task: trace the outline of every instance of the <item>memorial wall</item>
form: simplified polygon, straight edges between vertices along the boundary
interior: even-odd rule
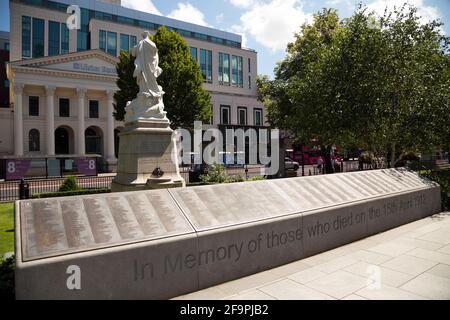
[[[440,187],[410,171],[399,169],[381,170],[297,178],[159,190],[130,192],[88,196],[18,201],[15,206],[16,230],[16,295],[18,299],[166,299],[212,286],[304,258],[436,213],[440,212]]]

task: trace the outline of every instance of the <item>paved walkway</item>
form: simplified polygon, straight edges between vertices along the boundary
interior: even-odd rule
[[[450,299],[450,211],[417,221],[359,241],[286,265],[183,296],[175,299],[242,299],[246,300],[283,299],[377,299]]]

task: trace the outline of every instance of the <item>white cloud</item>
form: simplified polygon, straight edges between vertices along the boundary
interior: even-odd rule
[[[215,21],[216,19],[216,23],[220,24],[223,23],[224,19],[224,15],[225,14],[221,13],[220,14],[216,16]]]
[[[122,0],[121,3],[123,7],[126,7],[137,10],[154,14],[158,15],[162,15],[160,11],[156,8],[152,2],[152,0]]]
[[[228,31],[242,36],[242,43],[241,41],[242,47],[247,47],[247,37],[245,33],[246,32],[243,32],[242,26],[236,25],[232,25],[230,29],[226,31]]]
[[[377,0],[367,5],[369,11],[373,11],[379,16],[383,16],[386,7],[391,13],[394,9],[394,7],[401,8],[405,2],[410,5],[414,6],[418,9],[417,14],[422,17],[420,18],[421,23],[426,23],[439,18],[440,17],[438,9],[434,7],[425,5],[423,0]]]
[[[231,4],[237,7],[244,8],[248,8],[252,6],[255,2],[255,0],[229,0]]]
[[[200,25],[205,26],[209,26],[205,20],[204,14],[198,9],[190,4],[191,3],[188,2],[184,3],[178,3],[178,8],[169,13],[168,17],[171,18]]]
[[[312,20],[312,14],[308,14],[303,11],[302,2],[298,0],[271,0],[264,3],[257,2],[246,12],[241,17],[241,32],[250,34],[257,42],[273,51],[284,50],[289,42],[293,42],[295,32],[299,31],[300,26],[305,22]]]
[[[353,10],[356,8],[355,1],[349,0],[327,0],[325,4],[326,4],[327,7],[337,8],[335,7],[343,7],[347,9],[348,10]]]

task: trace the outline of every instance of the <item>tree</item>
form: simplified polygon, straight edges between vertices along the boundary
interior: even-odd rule
[[[118,75],[117,85],[119,89],[114,95],[115,102],[114,107],[115,111],[113,114],[116,120],[120,121],[124,121],[125,111],[126,105],[128,101],[131,101],[136,98],[139,91],[139,87],[136,80],[133,76],[134,70],[134,64],[135,58],[127,51],[121,50],[120,55],[120,60],[116,67]]]
[[[164,71],[158,79],[158,83],[162,86],[165,92],[164,99],[165,110],[171,122],[171,127],[175,129],[181,127],[189,129],[193,127],[194,120],[207,122],[211,116],[211,99],[209,93],[203,89],[203,78],[198,64],[191,57],[188,45],[182,37],[174,31],[168,31],[163,25],[152,38],[158,48],[159,56],[159,65]],[[135,98],[139,90],[134,77],[133,79],[134,63],[134,58],[127,52],[122,51],[120,55],[120,61],[117,67],[119,78],[117,82],[119,90],[115,95],[116,102],[115,109],[115,116],[117,120],[123,120],[125,112],[125,107],[127,102]]]
[[[290,130],[300,141],[308,141],[313,138],[318,139],[328,153],[332,144],[344,147],[357,146],[385,158],[390,152],[396,160],[403,151],[425,152],[448,144],[450,120],[449,87],[450,83],[449,70],[448,39],[440,33],[440,23],[420,24],[415,8],[404,6],[391,14],[385,13],[384,17],[377,18],[362,7],[347,20],[339,21],[336,11],[325,9],[315,15],[313,24],[304,24],[297,35],[295,42],[288,45],[286,58],[277,65],[273,82],[264,77],[258,79],[260,97],[268,109],[269,120],[273,125]]]

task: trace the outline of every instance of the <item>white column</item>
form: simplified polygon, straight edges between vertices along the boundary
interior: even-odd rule
[[[107,129],[106,134],[107,144],[107,148],[106,157],[108,161],[112,161],[116,160],[115,154],[114,137],[114,117],[113,115],[114,109],[113,105],[114,101],[114,91],[110,90],[108,91],[107,92]]]
[[[77,90],[78,104],[78,116],[77,147],[77,154],[80,155],[84,155],[85,153],[85,98],[86,92],[87,90],[83,88],[78,88]]]
[[[46,101],[47,105],[46,114],[46,153],[51,156],[55,155],[55,134],[54,119],[55,115],[54,108],[54,99],[55,87],[51,86],[46,86]]]
[[[14,151],[16,156],[21,156],[24,154],[23,125],[23,92],[24,84],[14,84],[14,93],[15,97],[14,106]]]

